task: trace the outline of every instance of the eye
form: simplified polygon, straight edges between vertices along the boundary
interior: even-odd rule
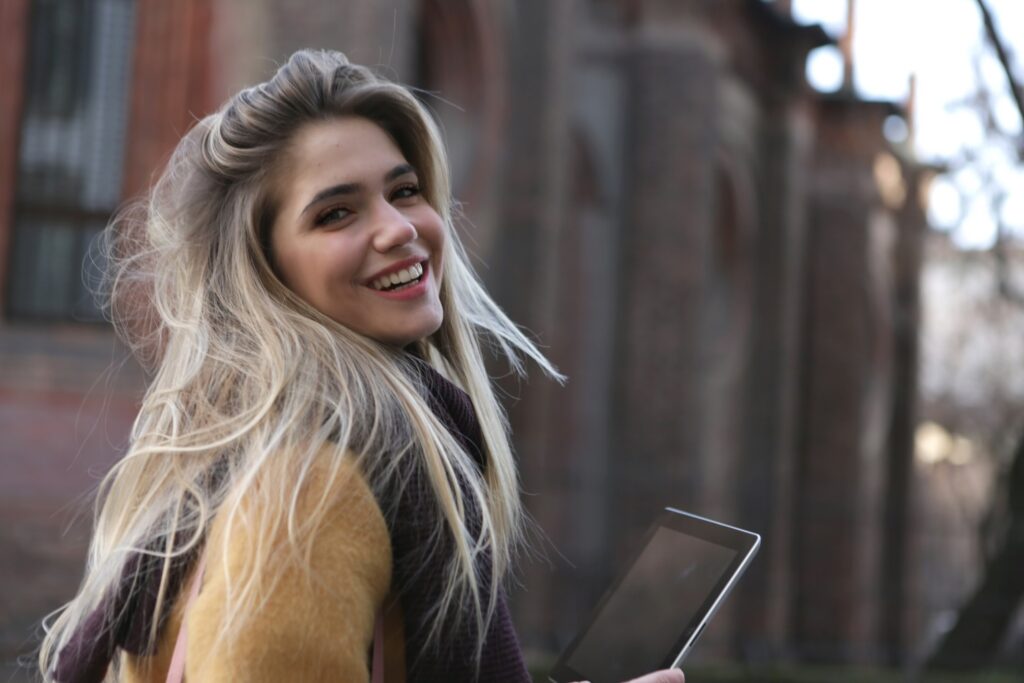
[[[314,222],[315,226],[322,226],[336,223],[343,220],[349,216],[352,212],[343,207],[335,207],[324,212],[318,215]]]
[[[409,183],[397,187],[392,194],[392,201],[412,198],[420,195],[421,193],[419,186],[413,183]]]

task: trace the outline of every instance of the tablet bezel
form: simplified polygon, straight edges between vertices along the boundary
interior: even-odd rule
[[[561,655],[550,674],[549,679],[553,683],[600,680],[599,676],[579,672],[568,666],[567,662],[584,637],[593,626],[606,604],[618,589],[659,529],[666,528],[736,551],[735,557],[693,617],[662,661],[652,663],[652,670],[678,667],[694,645],[709,621],[744,571],[759,548],[761,539],[758,534],[672,508],[665,508],[649,529],[638,549],[623,570],[593,609],[584,626]]]

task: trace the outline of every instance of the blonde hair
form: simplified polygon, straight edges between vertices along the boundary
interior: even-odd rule
[[[471,606],[479,652],[501,585],[523,533],[518,481],[504,417],[485,369],[482,347],[485,343],[521,374],[524,355],[558,379],[557,371],[490,298],[472,270],[452,223],[449,171],[439,132],[429,113],[407,89],[378,77],[337,52],[303,50],[294,54],[269,81],[244,90],[187,132],[145,202],[120,215],[107,230],[110,311],[115,326],[153,373],[131,435],[129,449],[101,484],[87,568],[80,591],[50,622],[39,659],[43,676],[51,677],[58,653],[85,619],[121,581],[127,559],[137,552],[157,557],[163,571],[149,638],[153,642],[164,611],[172,560],[199,547],[214,514],[224,516],[227,533],[240,528],[263,539],[285,535],[296,559],[304,558],[331,501],[319,500],[311,516],[296,517],[296,498],[325,448],[333,450],[327,480],[341,476],[342,461],[353,457],[376,493],[391,490],[412,461],[423,470],[439,509],[434,532],[450,537],[444,587],[438,597],[428,639],[437,639],[445,620]],[[281,283],[268,260],[268,234],[276,209],[269,183],[274,166],[299,128],[308,123],[343,116],[365,117],[383,127],[417,171],[425,197],[444,220],[446,233],[441,299],[445,314],[441,329],[418,344],[418,354],[467,391],[480,421],[488,461],[484,474],[430,409],[412,370],[416,358],[350,331],[311,307]],[[220,636],[230,642],[259,608],[259,585],[275,571],[269,542],[253,546],[246,565],[228,580],[228,602]],[[478,584],[479,558],[489,558],[493,580],[486,595]],[[468,509],[480,518],[470,525]]]

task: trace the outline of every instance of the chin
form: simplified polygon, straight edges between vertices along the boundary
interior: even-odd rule
[[[437,320],[425,321],[423,325],[410,326],[407,330],[395,331],[374,335],[370,335],[379,341],[392,346],[404,347],[429,337],[435,333],[440,329],[443,319],[439,318]]]

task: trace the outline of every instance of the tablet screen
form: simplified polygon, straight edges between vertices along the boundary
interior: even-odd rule
[[[736,550],[664,527],[659,527],[625,577],[597,614],[565,662],[578,672],[598,672],[610,680],[624,680],[647,673],[669,653],[679,638],[681,625],[693,623],[708,597],[723,578],[737,556]]]
[[[602,598],[583,629],[558,660],[551,674],[551,681],[619,682],[671,666],[678,666],[698,638],[702,629],[747,566],[761,544],[758,534],[667,507],[652,526],[639,552]]]

